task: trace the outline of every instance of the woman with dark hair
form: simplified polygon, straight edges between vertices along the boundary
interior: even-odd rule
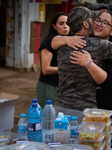
[[[57,51],[55,51],[51,48],[48,47],[50,47],[50,43],[47,43],[48,39],[56,35],[67,35],[70,31],[70,29],[68,25],[66,24],[67,20],[67,14],[63,13],[64,12],[60,12],[56,14],[55,14],[52,20],[51,26],[47,37],[45,39],[41,45],[39,49],[40,53],[41,61],[41,71],[40,75],[39,80],[37,83],[36,91],[38,102],[41,105],[42,109],[46,103],[46,100],[51,99],[53,104],[56,96],[58,83],[58,75],[57,58]]]

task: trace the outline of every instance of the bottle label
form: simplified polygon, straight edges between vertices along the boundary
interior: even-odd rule
[[[54,133],[52,134],[42,133],[42,138],[45,143],[55,142],[54,141]]]
[[[18,132],[23,133],[27,133],[28,129],[28,125],[18,125]]]
[[[41,122],[39,123],[34,123],[36,124],[28,123],[28,130],[33,132],[36,131],[43,129],[42,128],[42,123]]]
[[[70,129],[70,135],[74,136],[77,135],[78,135],[77,127],[73,127],[75,128]]]

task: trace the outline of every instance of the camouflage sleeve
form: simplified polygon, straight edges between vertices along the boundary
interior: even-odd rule
[[[112,59],[112,42],[111,42],[107,40],[102,40],[101,38],[99,48],[101,57],[103,60],[108,59]]]

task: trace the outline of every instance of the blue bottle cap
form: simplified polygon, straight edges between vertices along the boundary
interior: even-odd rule
[[[34,107],[37,107],[37,103],[32,103],[33,108]]]
[[[76,116],[72,116],[72,120],[77,120],[77,117]]]
[[[32,99],[33,104],[34,103],[37,103],[39,101],[36,99]]]
[[[22,114],[19,116],[23,117],[26,117],[26,114]]]
[[[47,100],[46,103],[47,104],[52,104],[52,101],[51,100]]]

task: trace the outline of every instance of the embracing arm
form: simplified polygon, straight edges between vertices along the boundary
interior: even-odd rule
[[[83,48],[83,46],[86,46],[86,41],[83,40],[84,36],[83,37],[81,36],[62,36],[58,35],[54,37],[53,38],[51,42],[51,47],[55,50],[59,49],[61,46],[68,45],[68,46],[73,48],[77,50],[78,48],[76,47]]]
[[[43,49],[41,52],[41,59],[42,71],[44,75],[53,75],[58,73],[58,67],[56,67],[50,66],[52,60],[53,54],[49,51],[47,49]]]
[[[89,66],[87,68],[88,71],[96,83],[99,84],[103,83],[106,79],[107,77],[107,72],[102,69],[93,62],[91,62]],[[83,53],[79,52],[80,51],[75,51],[72,53],[70,54],[73,55],[69,57],[72,59],[71,63],[80,65],[81,66],[86,67],[88,63],[89,63],[91,59],[91,55],[86,51],[82,50]]]

